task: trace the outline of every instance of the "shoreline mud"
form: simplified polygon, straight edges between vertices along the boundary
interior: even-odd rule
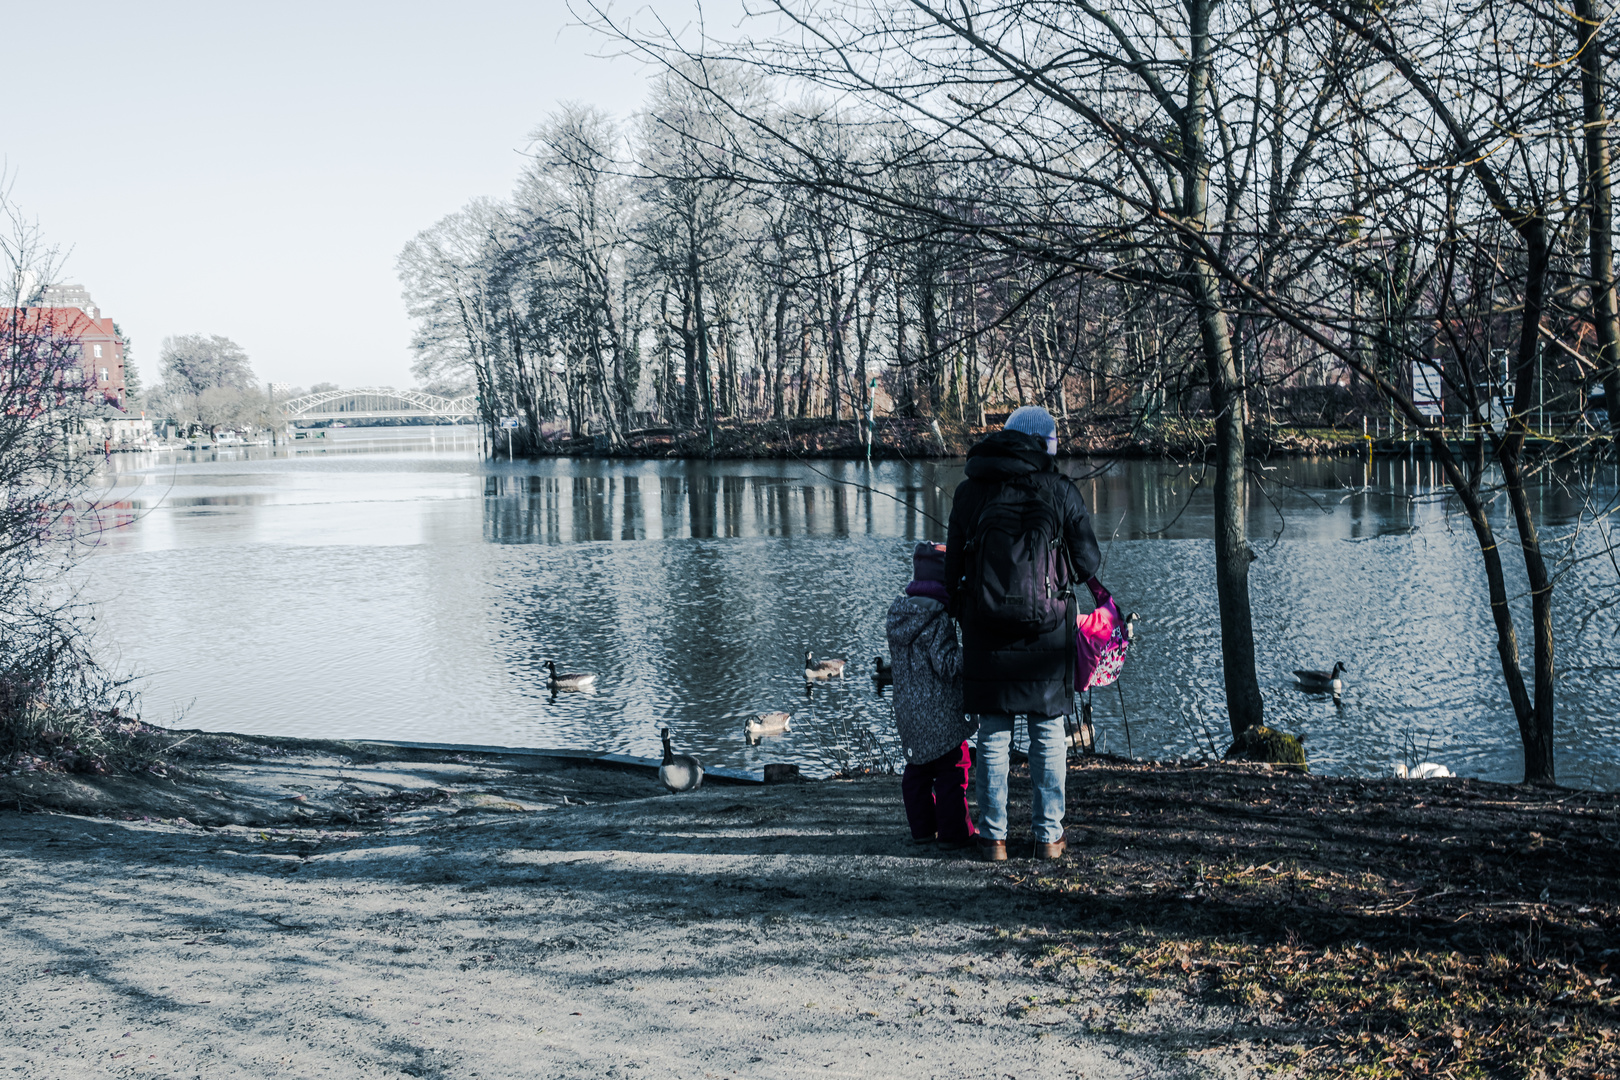
[[[156,756],[167,776],[14,773],[0,778],[1,915],[0,1073],[27,1076],[804,1076],[1250,1076],[1554,1076],[1601,1080],[1619,1069],[1620,795],[1458,780],[1406,781],[1314,777],[1245,764],[1162,765],[1095,757],[1070,769],[1067,857],[984,865],[909,841],[896,777],[719,786],[672,797],[645,768],[559,758],[178,732]],[[1028,782],[1014,778],[1012,850],[1028,848]]]

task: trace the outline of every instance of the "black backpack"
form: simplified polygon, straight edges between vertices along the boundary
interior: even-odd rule
[[[1021,478],[1004,481],[981,509],[964,550],[967,569],[967,613],[981,631],[998,638],[1013,639],[1047,634],[1058,628],[1067,617],[1073,595],[1071,562],[1064,537],[1062,518],[1050,494],[1034,479]]]

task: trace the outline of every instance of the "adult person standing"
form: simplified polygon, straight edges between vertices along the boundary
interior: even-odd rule
[[[1066,765],[1064,717],[1072,707],[1076,658],[1075,629],[1078,613],[1072,587],[1094,575],[1102,559],[1087,507],[1077,488],[1056,467],[1057,434],[1054,418],[1041,406],[1025,406],[1012,413],[1004,428],[969,449],[965,480],[958,486],[948,524],[946,582],[951,592],[951,607],[963,630],[963,709],[978,716],[976,776],[981,859],[1000,861],[1007,857],[1007,777],[1015,716],[1025,715],[1030,736],[1029,763],[1033,793],[1034,857],[1051,859],[1063,856]]]

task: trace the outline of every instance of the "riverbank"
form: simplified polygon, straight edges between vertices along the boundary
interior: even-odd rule
[[[862,459],[868,454],[861,424],[853,420],[836,424],[824,419],[717,424],[711,441],[707,430],[685,431],[663,428],[632,432],[621,447],[613,448],[605,435],[548,440],[539,456],[609,456],[635,458],[773,459],[778,458]],[[1077,421],[1062,428],[1061,456],[1193,459],[1202,457],[1214,445],[1211,423],[1175,421],[1136,427],[1105,421],[1090,424]],[[931,420],[884,417],[877,419],[870,457],[880,460],[958,457],[1000,424],[973,425],[950,419]],[[1326,430],[1277,428],[1251,433],[1250,453],[1263,457],[1275,455],[1313,457],[1363,452],[1365,440]]]
[[[27,1075],[457,1076],[796,1075],[907,1076],[1247,1077],[1271,1066],[1299,1076],[1615,1076],[1620,1060],[1613,968],[1620,967],[1620,796],[1460,781],[1402,783],[1300,776],[1248,765],[1160,766],[1094,758],[1070,772],[1070,854],[1058,863],[979,864],[909,843],[895,778],[706,787],[692,796],[662,795],[650,771],[591,761],[168,732],[144,777],[17,773],[0,778],[0,841],[6,896],[0,957],[14,976],[0,991],[0,1069]],[[1013,822],[1027,822],[1027,787],[1015,782]]]
[[[659,428],[632,432],[617,449],[605,435],[556,438],[542,445],[538,457],[576,457],[605,456],[639,459],[682,458],[734,460],[795,458],[860,459],[868,456],[861,423],[852,420],[837,424],[825,419],[718,423],[713,433]],[[1212,422],[1171,420],[1149,425],[1129,425],[1114,419],[1075,421],[1061,425],[1060,457],[1200,460],[1213,453],[1214,435]],[[1347,428],[1274,426],[1250,429],[1247,453],[1255,458],[1386,457],[1427,457],[1431,450],[1426,440]],[[879,417],[870,454],[876,460],[960,457],[978,440],[999,428],[999,424],[973,425],[949,419],[933,420]],[[1525,452],[1531,457],[1602,454],[1611,445],[1608,440],[1591,435],[1528,439]],[[1461,455],[1468,449],[1454,436],[1454,450]]]

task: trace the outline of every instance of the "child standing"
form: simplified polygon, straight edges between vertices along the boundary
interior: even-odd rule
[[[894,715],[907,762],[902,779],[903,802],[914,842],[938,841],[952,847],[967,847],[976,836],[966,798],[970,761],[966,741],[977,726],[963,714],[961,653],[954,624],[946,610],[945,545],[923,542],[913,549],[914,579],[891,605],[887,620],[887,635],[892,657]]]

